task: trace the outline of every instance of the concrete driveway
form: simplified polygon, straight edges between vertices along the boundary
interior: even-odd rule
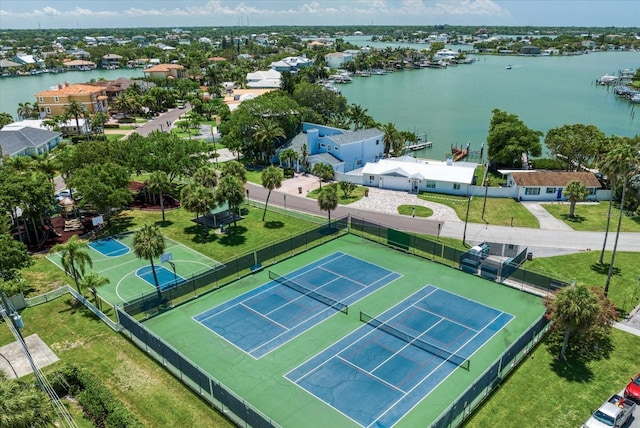
[[[554,230],[569,231],[573,230],[571,227],[562,221],[557,219],[550,214],[539,202],[527,201],[522,201],[521,204],[538,219],[540,225],[540,229],[547,230]],[[568,211],[568,204],[567,209]]]

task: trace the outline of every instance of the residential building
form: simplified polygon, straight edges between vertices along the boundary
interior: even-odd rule
[[[308,67],[312,65],[313,61],[303,56],[297,56],[293,57],[287,57],[279,61],[272,62],[270,65],[271,69],[281,72],[287,71],[295,73],[304,67]]]
[[[120,67],[120,62],[122,61],[123,57],[119,55],[115,54],[107,54],[102,57],[101,62],[101,66],[102,68],[111,69],[115,69]]]
[[[507,176],[507,186],[515,188],[514,195],[518,200],[527,201],[563,201],[567,199],[563,191],[570,182],[575,181],[580,181],[587,189],[587,200],[599,200],[608,199],[607,195],[600,195],[598,191],[603,187],[593,172],[541,171],[499,171]]]
[[[344,65],[349,62],[353,61],[353,55],[342,52],[332,52],[334,53],[329,53],[324,56],[325,61],[329,67],[336,69],[344,68]]]
[[[0,131],[0,146],[2,150],[2,154],[11,157],[37,155],[45,153],[58,145],[62,140],[62,133],[36,127],[27,126],[23,123],[18,122],[4,126]]]
[[[90,61],[79,59],[71,60],[63,62],[63,65],[66,70],[87,71],[92,70],[96,68],[96,64]]]
[[[186,70],[182,65],[178,64],[158,64],[142,70],[144,74],[151,78],[186,78]]]
[[[73,100],[79,101],[89,113],[100,111],[106,112],[108,107],[106,91],[104,87],[94,86],[86,84],[76,84],[70,85],[68,81],[63,84],[59,84],[55,87],[49,90],[39,92],[35,94],[41,116],[51,117],[57,115],[61,115],[65,113],[65,107]]]
[[[541,51],[539,47],[531,45],[529,45],[521,47],[520,52],[521,55],[529,55],[533,56],[542,54],[541,53]]]
[[[294,137],[292,141],[279,149],[279,152],[287,148],[290,148],[301,154],[302,146],[306,144],[309,155],[307,159],[309,170],[317,163],[326,163],[332,166],[337,173],[346,173],[362,167],[368,162],[375,162],[384,156],[383,132],[375,128],[356,131],[350,131],[326,126],[303,122],[303,128],[301,133]]]
[[[432,160],[418,159],[408,156],[396,158],[382,159],[376,162],[367,163],[361,171],[363,185],[395,190],[406,191],[412,193],[418,193],[422,191],[454,195],[470,195],[471,187],[474,183],[474,174],[477,164],[469,162],[453,162],[451,158],[444,162]]]
[[[42,59],[38,58],[33,55],[21,54],[17,54],[11,60],[21,65],[34,67],[35,68],[40,68],[44,67],[44,62]]]
[[[280,88],[281,84],[282,76],[280,72],[271,69],[264,71],[258,71],[251,73],[247,73],[246,78],[246,86],[250,88]]]

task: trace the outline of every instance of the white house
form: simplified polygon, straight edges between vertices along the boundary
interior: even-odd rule
[[[308,67],[312,65],[312,60],[305,57],[298,56],[294,57],[288,57],[278,61],[270,63],[270,68],[274,70],[279,72],[288,71],[295,73],[299,70],[304,67]]]
[[[342,52],[332,52],[334,53],[329,53],[324,56],[325,61],[329,67],[336,69],[343,68],[346,63],[353,61],[353,55]]]
[[[0,146],[2,150],[2,154],[11,157],[37,155],[45,153],[58,145],[62,140],[62,133],[48,130],[37,127],[29,127],[19,122],[13,124],[7,125],[0,130]]]
[[[468,195],[474,180],[474,174],[477,164],[468,162],[454,162],[450,159],[445,162],[432,160],[418,159],[408,156],[398,158],[382,159],[374,163],[367,163],[362,170],[362,184],[386,189],[407,191],[413,193],[417,193],[421,191],[457,195]]]
[[[258,71],[251,73],[247,73],[246,78],[247,83],[246,86],[250,88],[280,88],[281,84],[282,77],[281,73],[273,69],[265,71]]]
[[[514,195],[518,200],[525,201],[563,201],[567,199],[563,192],[564,188],[572,181],[580,181],[587,189],[587,200],[604,200],[609,198],[608,192],[598,192],[603,187],[596,176],[590,172],[543,171],[504,171],[507,176],[507,186],[515,189]]]

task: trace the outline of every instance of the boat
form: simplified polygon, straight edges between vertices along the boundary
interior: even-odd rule
[[[510,64],[506,66],[507,71],[508,70],[512,69],[512,67]]]
[[[640,93],[634,95],[628,100],[632,103],[640,103]]]
[[[596,83],[600,85],[609,85],[614,84],[618,82],[618,76],[605,74],[605,75],[596,80]]]

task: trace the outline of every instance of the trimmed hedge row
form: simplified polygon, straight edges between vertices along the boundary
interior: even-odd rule
[[[56,371],[49,379],[54,379],[53,386],[59,396],[66,395],[71,395],[75,397],[83,408],[85,413],[95,426],[99,428],[143,428],[142,424],[135,418],[118,398],[107,388],[102,384],[101,380],[86,369],[75,365],[68,365]]]

